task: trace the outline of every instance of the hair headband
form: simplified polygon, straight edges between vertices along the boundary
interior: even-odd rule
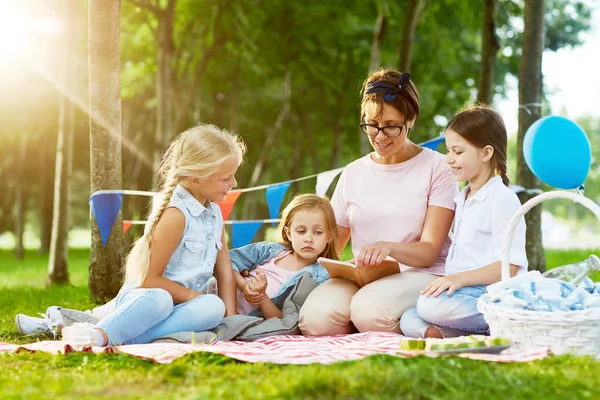
[[[391,102],[395,100],[398,93],[400,93],[409,82],[411,77],[410,73],[405,72],[400,75],[397,85],[390,84],[386,82],[377,81],[368,83],[365,88],[364,95],[376,93],[384,93],[384,102]]]

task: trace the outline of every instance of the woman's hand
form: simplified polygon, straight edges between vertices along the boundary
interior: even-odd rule
[[[426,286],[421,292],[421,294],[428,297],[430,296],[437,297],[446,290],[448,290],[448,296],[452,295],[453,292],[465,286],[464,280],[461,274],[459,273],[438,278]]]
[[[375,266],[381,264],[386,257],[390,255],[392,248],[392,242],[380,241],[367,246],[363,246],[360,251],[358,255],[354,260],[357,267],[359,268],[363,267]]]

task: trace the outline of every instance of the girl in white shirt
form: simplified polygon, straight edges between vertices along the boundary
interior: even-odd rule
[[[436,279],[422,290],[416,307],[404,313],[400,322],[401,331],[408,337],[453,337],[478,333],[487,333],[488,325],[477,309],[477,301],[486,291],[487,285],[500,281],[501,269],[502,247],[509,221],[520,206],[519,198],[508,186],[509,181],[506,175],[507,135],[503,120],[498,113],[488,108],[477,106],[460,112],[448,123],[445,134],[448,151],[446,159],[451,168],[456,180],[468,183],[455,199],[456,209],[452,244],[446,262],[446,276]],[[512,276],[527,269],[525,246],[526,223],[522,219],[515,230],[510,255],[510,271]]]

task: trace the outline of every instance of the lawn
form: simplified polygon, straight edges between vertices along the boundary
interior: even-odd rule
[[[20,353],[0,355],[0,399],[40,398],[142,398],[147,399],[260,398],[356,398],[451,399],[560,398],[576,399],[597,398],[600,394],[596,382],[600,372],[600,363],[586,357],[552,357],[538,362],[515,364],[499,364],[452,358],[440,359],[400,359],[389,356],[374,356],[362,361],[340,363],[332,365],[286,366],[241,363],[218,355],[199,353],[188,355],[168,365],[161,365],[123,355],[72,354],[65,356]],[[18,336],[14,323],[14,315],[19,312],[34,314],[53,304],[85,309],[91,307],[86,278],[89,252],[85,250],[72,251],[70,255],[71,286],[44,288],[47,258],[28,252],[24,261],[17,262],[9,251],[0,250],[0,342],[25,343],[35,339]],[[581,260],[589,255],[588,251],[547,251],[548,264],[554,266]]]

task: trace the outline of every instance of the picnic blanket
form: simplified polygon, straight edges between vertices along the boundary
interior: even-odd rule
[[[192,352],[207,352],[219,354],[241,361],[254,363],[258,362],[278,364],[329,364],[341,361],[359,360],[377,354],[385,354],[398,357],[413,357],[417,355],[414,351],[400,351],[400,340],[405,337],[396,333],[369,332],[356,334],[316,337],[310,337],[298,335],[285,335],[271,336],[251,342],[239,341],[219,341],[209,344],[177,343],[155,343],[139,345],[129,345],[110,347],[85,346],[81,351],[97,353],[121,353],[165,364],[169,363]],[[500,354],[465,353],[457,355],[458,357],[497,362],[526,362],[543,359],[548,355],[548,348],[514,349],[509,348]],[[24,351],[40,351],[56,354],[67,354],[76,350],[62,341],[43,341],[24,345],[0,343],[0,353]]]

